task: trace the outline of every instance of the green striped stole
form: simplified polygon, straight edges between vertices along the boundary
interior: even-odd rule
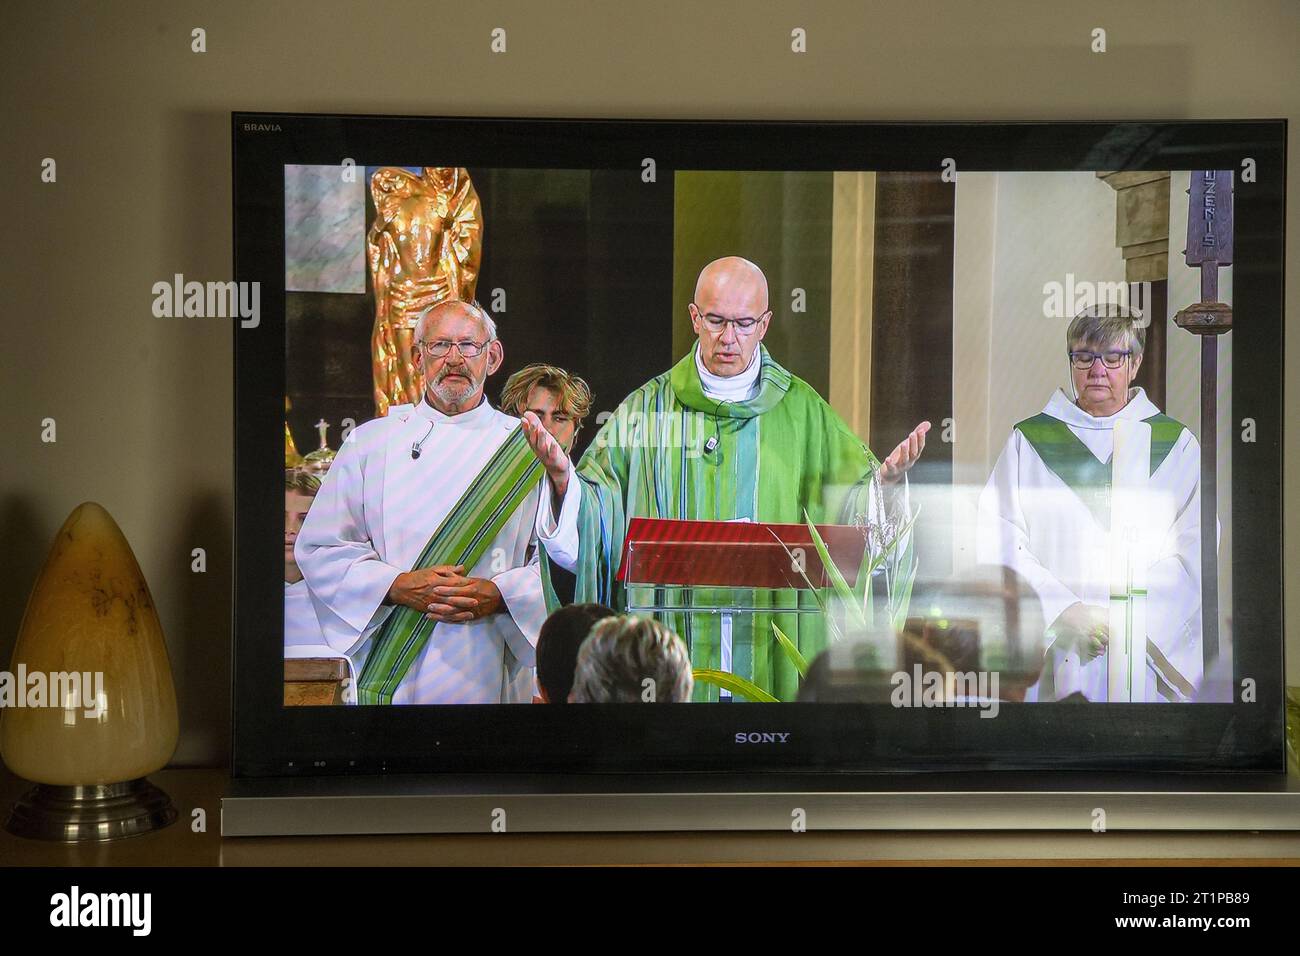
[[[1108,529],[1110,525],[1111,460],[1102,463],[1070,429],[1067,424],[1045,413],[1041,413],[1014,426],[1027,440],[1044,463],[1062,482],[1074,492],[1088,509],[1101,528]],[[1158,413],[1143,420],[1152,428],[1150,474],[1154,475],[1178,440],[1185,426],[1169,416]]]
[[[448,565],[463,565],[468,573],[541,478],[544,469],[531,450],[521,428],[517,425],[481,470],[426,544],[412,570]],[[376,632],[357,686],[358,704],[391,704],[394,692],[426,644],[436,624],[423,613],[403,605],[394,609]]]

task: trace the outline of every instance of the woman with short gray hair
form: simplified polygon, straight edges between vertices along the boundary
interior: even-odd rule
[[[688,649],[680,638],[656,620],[628,615],[620,615],[599,620],[579,650],[570,703],[625,703],[648,702],[668,703],[689,701],[694,685]]]
[[[1147,657],[1144,686],[1132,690],[1132,700],[1190,701],[1202,678],[1199,492],[1200,454],[1196,438],[1180,423],[1162,413],[1133,382],[1142,360],[1147,324],[1123,306],[1103,305],[1084,310],[1070,322],[1064,341],[1071,395],[1058,388],[1039,414],[1016,424],[979,499],[976,554],[980,563],[1005,566],[1028,580],[1038,595],[1046,625],[1042,668],[1037,682],[1027,689],[1024,700],[1060,700],[1078,692],[1091,701],[1109,700],[1108,654],[1111,598],[1111,485],[1116,423],[1130,422],[1150,425],[1149,485],[1142,491],[1143,543],[1152,560],[1147,576]]]

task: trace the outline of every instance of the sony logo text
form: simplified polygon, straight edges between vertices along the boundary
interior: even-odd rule
[[[790,732],[736,732],[734,741],[739,744],[766,743],[787,743]]]

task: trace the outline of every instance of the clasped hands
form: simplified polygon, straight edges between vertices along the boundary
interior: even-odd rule
[[[437,623],[463,623],[491,615],[502,609],[503,599],[495,583],[488,579],[464,577],[464,566],[443,565],[427,569],[419,569],[399,574],[389,589],[388,598],[391,603],[408,607],[423,613]]]
[[[1105,608],[1076,602],[1060,614],[1049,630],[1055,635],[1054,645],[1066,653],[1075,651],[1084,665],[1107,652],[1109,637],[1109,613]]]

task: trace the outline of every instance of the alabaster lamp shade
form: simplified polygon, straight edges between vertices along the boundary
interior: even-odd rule
[[[60,530],[28,601],[9,670],[11,697],[0,711],[0,755],[12,772],[37,784],[14,808],[5,827],[23,836],[63,840],[110,839],[164,826],[177,818],[169,799],[143,778],[165,766],[175,750],[178,734],[177,704],[163,632],[149,589],[125,536],[104,507],[90,501],[75,508]]]

